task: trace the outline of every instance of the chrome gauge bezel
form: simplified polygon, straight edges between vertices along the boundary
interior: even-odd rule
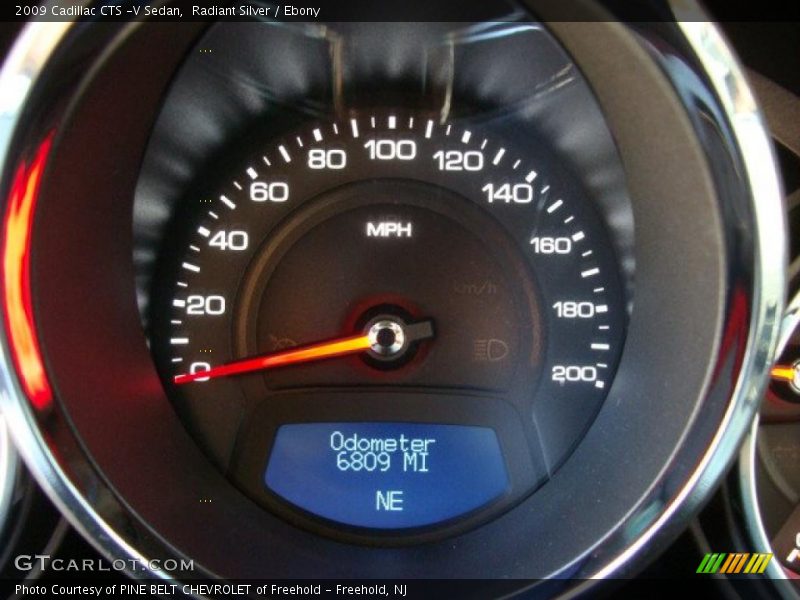
[[[12,442],[5,419],[0,413],[0,533],[4,532],[9,525],[19,469],[21,468],[19,456]]]
[[[735,492],[740,504],[739,510],[744,518],[744,527],[741,534],[754,546],[752,550],[772,554],[773,549],[761,515],[757,480],[758,442],[760,421],[757,415],[752,424],[739,453],[737,468],[735,472]],[[787,307],[782,321],[775,356],[779,358],[800,325],[800,293],[792,298]],[[799,593],[796,587],[787,576],[780,561],[777,557],[767,565],[766,573],[774,582],[775,588],[782,598],[797,598]]]
[[[783,307],[784,241],[780,189],[769,142],[758,108],[716,26],[695,20],[703,16],[695,6],[673,10],[685,23],[660,23],[657,31],[645,23],[588,22],[576,25],[557,20],[547,24],[588,76],[613,126],[619,133],[634,192],[657,174],[646,168],[660,150],[656,140],[644,140],[641,154],[631,152],[636,123],[650,127],[643,114],[625,123],[621,109],[628,91],[616,86],[631,84],[641,94],[645,81],[681,138],[684,158],[697,160],[687,169],[687,181],[674,181],[678,188],[696,176],[696,204],[682,205],[688,210],[707,210],[705,228],[709,246],[721,254],[709,263],[702,263],[702,251],[686,254],[696,260],[690,267],[708,268],[707,322],[698,323],[697,349],[708,363],[697,365],[688,378],[694,382],[696,398],[677,416],[684,426],[670,433],[648,471],[638,471],[644,493],[636,500],[619,507],[617,520],[599,535],[554,552],[553,563],[544,570],[533,564],[514,564],[498,553],[497,564],[486,564],[486,575],[573,577],[574,578],[627,577],[643,564],[649,552],[665,545],[681,530],[715,482],[721,479],[757,409],[772,357]],[[90,456],[74,424],[77,422],[60,401],[44,419],[27,401],[14,368],[7,340],[3,338],[0,405],[9,419],[13,434],[33,474],[75,526],[106,556],[146,563],[148,557],[182,556],[171,539],[162,539]],[[67,24],[29,24],[0,76],[0,86],[25,76],[33,88],[27,93],[20,93],[10,117],[15,125],[14,137],[3,139],[4,191],[16,164],[30,155],[31,150],[55,124],[79,114],[80,104],[71,100],[76,89],[61,89],[51,75],[74,65],[74,52],[87,43],[81,32]],[[586,26],[630,59],[642,78],[628,78],[625,70],[588,55]],[[105,61],[140,32],[140,23],[104,29],[92,44]],[[637,394],[637,384],[650,385],[651,381],[634,377],[632,369],[622,381],[606,413],[609,413]],[[590,431],[596,441],[625,425],[611,414],[599,415],[599,426]],[[199,557],[193,576],[225,573],[234,567],[225,561],[213,563]],[[178,579],[189,575],[144,569],[132,571],[134,575]],[[182,27],[183,40],[188,45],[203,28],[197,25]],[[465,551],[484,549],[480,537],[463,538]],[[612,458],[620,468],[638,470],[628,455]],[[464,565],[453,555],[452,574],[463,575]],[[581,504],[561,505],[567,519]],[[94,64],[87,76],[102,75],[102,63]],[[363,562],[375,549],[360,550],[355,557]],[[639,405],[646,408],[645,388],[638,387]],[[559,496],[541,496],[556,510]],[[537,6],[537,14],[547,18],[547,2]],[[746,180],[732,180],[730,174],[740,168]],[[387,576],[391,571],[375,567],[369,574]],[[670,46],[658,46],[654,41],[669,38]],[[598,78],[600,73],[609,75],[605,88]],[[648,306],[646,286],[641,306]],[[687,307],[699,298],[684,298]],[[646,230],[648,216],[639,213]],[[629,353],[642,349],[632,342]],[[646,338],[644,329],[631,335]],[[301,574],[299,566],[286,574]],[[406,576],[422,573],[414,568]],[[636,458],[647,464],[647,455]],[[663,272],[666,279],[677,272]],[[578,474],[581,464],[571,465]]]

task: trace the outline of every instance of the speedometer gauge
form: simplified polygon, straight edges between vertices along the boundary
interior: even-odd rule
[[[514,505],[546,481],[567,457],[600,408],[616,369],[624,337],[625,305],[614,247],[599,213],[576,178],[549,147],[532,135],[523,143],[476,124],[440,121],[426,114],[383,111],[355,113],[338,121],[312,123],[247,149],[232,172],[214,173],[204,191],[189,199],[168,266],[161,271],[151,321],[154,353],[164,382],[185,425],[220,470],[253,500],[301,525],[332,534],[432,535],[468,527]]]

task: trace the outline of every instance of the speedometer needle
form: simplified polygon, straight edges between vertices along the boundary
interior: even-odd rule
[[[189,374],[181,374],[174,377],[174,384],[183,384],[199,380],[204,380],[245,373],[337,357],[367,351],[371,346],[371,337],[365,333],[357,336],[341,338],[282,351],[266,354],[260,356],[227,363],[210,369]]]
[[[376,320],[366,332],[358,335],[349,336],[235,361],[205,370],[176,375],[173,380],[175,384],[181,384],[252,372],[322,360],[369,351],[380,356],[385,360],[392,360],[398,358],[415,343],[434,336],[433,322],[429,319],[408,324],[390,317]]]

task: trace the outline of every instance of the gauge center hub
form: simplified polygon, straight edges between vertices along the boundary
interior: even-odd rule
[[[415,321],[407,321],[401,317],[392,314],[382,313],[368,320],[362,329],[366,334],[370,345],[367,351],[368,363],[386,368],[402,366],[412,357],[419,343],[427,340],[431,342],[434,337],[434,324],[431,318]]]
[[[392,358],[397,356],[404,351],[406,344],[406,337],[403,326],[397,320],[389,319],[382,319],[372,324],[368,331],[372,351],[384,358]]]
[[[370,343],[370,349],[374,352],[384,357],[390,357],[397,356],[404,348],[406,344],[406,336],[402,325],[395,320],[387,319],[382,319],[370,327],[368,332]]]

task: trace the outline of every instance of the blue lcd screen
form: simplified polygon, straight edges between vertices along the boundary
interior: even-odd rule
[[[378,529],[412,528],[435,524],[463,515],[487,504],[504,494],[509,486],[508,476],[497,436],[492,428],[454,425],[393,423],[313,423],[284,425],[279,428],[265,474],[265,482],[269,489],[289,502],[311,513],[343,524]]]

